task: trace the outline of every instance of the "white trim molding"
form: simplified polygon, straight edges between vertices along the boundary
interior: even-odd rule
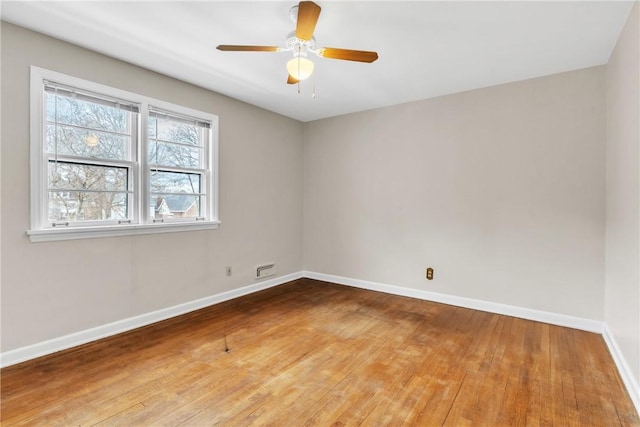
[[[301,272],[297,272],[275,278],[192,301],[125,319],[38,343],[5,352],[0,354],[0,367],[5,367],[84,344],[121,333],[207,307],[242,296],[253,293],[289,282],[303,277]]]
[[[602,334],[603,330],[603,322],[589,319],[504,304],[421,290],[374,282],[314,272],[304,271],[303,276],[308,278],[370,290],[436,302],[461,307],[530,320]]]
[[[640,415],[640,385],[634,376],[627,362],[616,341],[614,336],[605,323],[605,325],[602,334],[624,384],[637,411]]]

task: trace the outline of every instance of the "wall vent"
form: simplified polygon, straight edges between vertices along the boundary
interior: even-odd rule
[[[266,277],[275,275],[277,272],[277,268],[275,263],[269,263],[271,264],[266,264],[257,266],[256,269],[256,279],[260,279]]]

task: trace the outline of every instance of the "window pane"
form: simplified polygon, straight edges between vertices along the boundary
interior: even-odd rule
[[[46,92],[46,113],[47,121],[73,125],[92,129],[109,131],[119,133],[129,133],[130,125],[130,113],[126,110],[105,105],[94,103],[84,100],[54,94]]]
[[[159,194],[151,197],[151,215],[152,219],[166,219],[189,218],[193,218],[200,217],[201,196],[189,195],[167,195]]]
[[[104,191],[127,191],[128,187],[128,169],[121,167],[100,166],[62,162],[49,161],[49,190],[81,190]]]
[[[49,198],[48,222],[67,222],[99,220],[116,220],[127,219],[128,213],[128,197],[127,193],[113,193],[93,192],[71,191],[49,191]]]
[[[191,124],[183,121],[177,121],[167,118],[154,116],[154,113],[151,113],[148,122],[148,134],[150,140],[159,140],[191,145],[200,146],[200,135],[201,129],[195,123]]]
[[[173,172],[151,171],[150,181],[152,193],[200,193],[200,186],[201,174],[194,174]]]
[[[63,125],[57,125],[57,142],[55,136],[55,132],[56,128],[55,124],[47,124],[47,151],[52,154],[57,153],[64,155],[70,155],[94,158],[121,160],[128,160],[129,156],[129,152],[130,136],[120,135],[92,130],[71,127]]]
[[[157,142],[150,139],[149,148],[149,163],[164,166],[175,166],[189,168],[199,168],[200,166],[201,148],[175,144],[166,142]]]

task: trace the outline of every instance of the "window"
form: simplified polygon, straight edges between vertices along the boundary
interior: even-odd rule
[[[167,219],[192,218],[202,218],[202,206],[206,206],[206,189],[202,188],[206,181],[206,150],[210,125],[209,123],[182,117],[151,107],[148,123],[148,160],[150,171],[150,215],[153,221],[163,221]]]
[[[134,234],[217,228],[217,116],[38,68],[31,67],[31,151],[32,201],[31,228],[28,233],[32,241],[43,241]]]
[[[46,222],[53,227],[60,226],[102,224],[134,220],[133,198],[134,182],[133,176],[138,116],[138,106],[119,100],[110,100],[44,80],[44,106],[43,141],[47,163],[47,196]]]

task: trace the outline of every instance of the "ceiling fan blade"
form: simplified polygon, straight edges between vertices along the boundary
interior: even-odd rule
[[[302,40],[311,40],[317,22],[320,14],[321,9],[318,5],[311,1],[300,1],[298,8],[298,12],[296,30],[296,37]]]
[[[287,84],[296,84],[300,82],[300,80],[298,80],[293,77],[290,74],[288,75]]]
[[[282,49],[277,46],[263,46],[241,45],[217,45],[217,49],[221,51],[245,51],[268,52],[277,52]]]
[[[328,58],[361,62],[371,63],[377,60],[378,56],[377,52],[344,49],[334,48],[325,47],[325,48],[318,49],[317,56]]]

